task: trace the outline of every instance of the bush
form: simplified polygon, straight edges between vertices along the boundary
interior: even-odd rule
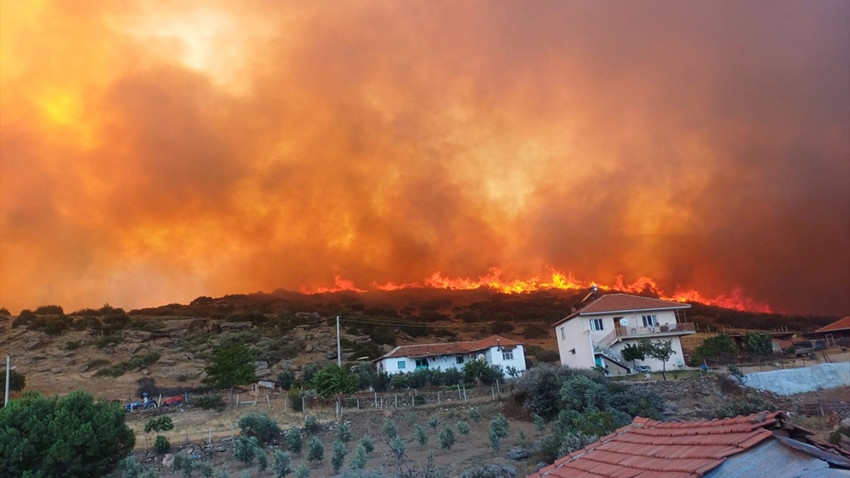
[[[36,393],[26,393],[22,399],[12,401],[0,411],[0,476],[51,476],[76,477],[105,476],[110,473],[133,448],[135,441],[134,433],[125,424],[125,412],[120,406],[111,403],[97,402],[86,392],[75,391],[62,398],[56,397],[45,398]]]
[[[315,434],[319,432],[321,428],[320,424],[315,416],[309,414],[304,417],[304,427],[307,432],[311,434]]]
[[[447,425],[440,434],[440,448],[446,450],[450,450],[456,442],[456,437],[451,427]]]
[[[302,391],[298,390],[293,387],[289,389],[288,393],[288,397],[292,410],[296,412],[299,412],[303,411]]]
[[[207,395],[192,396],[191,403],[206,411],[211,409],[220,412],[226,408],[226,403],[222,396],[218,394],[211,394]]]
[[[21,391],[25,386],[26,380],[24,375],[12,369],[9,378],[9,385],[10,391]],[[0,373],[0,397],[5,403],[5,397],[6,369],[4,368]]]
[[[238,424],[241,430],[241,434],[249,436],[256,437],[261,447],[265,446],[270,443],[275,441],[279,436],[281,431],[276,421],[266,414],[249,413],[240,417]]]
[[[334,474],[338,474],[343,464],[346,454],[347,456],[348,451],[346,448],[344,443],[339,441],[335,441],[332,446],[333,450],[331,461],[331,467]]]
[[[291,473],[292,473],[292,462],[290,454],[277,449],[273,453],[274,460],[272,465],[272,469],[275,473],[275,478],[281,478]]]
[[[322,461],[324,456],[324,446],[322,442],[316,437],[312,437],[308,444],[308,454],[307,458],[310,463],[317,463]]]
[[[287,448],[290,452],[296,454],[300,456],[303,445],[303,441],[302,437],[301,432],[298,428],[294,427],[285,433],[284,438]]]
[[[337,430],[336,435],[336,439],[343,443],[347,443],[349,442],[354,438],[349,425],[345,423],[342,423]]]
[[[157,454],[163,455],[169,453],[171,448],[170,442],[168,438],[162,435],[157,435],[155,439],[154,445],[154,449]]]
[[[256,450],[261,448],[256,438],[257,437],[241,435],[234,441],[233,455],[236,459],[247,466],[250,466],[257,455]]]
[[[468,423],[464,421],[459,421],[456,423],[456,427],[461,434],[465,436],[469,435],[470,429]]]

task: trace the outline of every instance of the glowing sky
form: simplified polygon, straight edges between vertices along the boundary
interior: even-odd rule
[[[188,302],[197,296],[329,286],[337,275],[366,290],[375,284],[417,282],[437,272],[450,277],[479,277],[497,266],[508,280],[538,276],[551,268],[605,284],[649,275],[667,290],[691,287],[709,298],[736,290],[781,312],[847,315],[850,311],[850,8],[847,0],[738,2],[400,1],[373,2],[163,1],[1,1],[0,39],[0,304],[14,311],[57,303],[67,311],[107,304],[126,308]]]

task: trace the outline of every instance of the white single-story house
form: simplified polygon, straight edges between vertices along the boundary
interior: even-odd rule
[[[416,370],[427,369],[444,371],[450,369],[462,369],[466,363],[472,360],[484,360],[487,364],[501,366],[506,374],[510,366],[520,374],[526,370],[526,365],[523,344],[517,341],[494,335],[475,342],[471,341],[398,346],[383,356],[375,360],[378,371],[383,371],[391,374],[412,372]]]
[[[637,345],[641,340],[660,341],[671,341],[674,353],[667,363],[666,369],[681,368],[685,366],[680,337],[695,333],[694,324],[686,322],[684,312],[691,304],[674,302],[621,293],[603,295],[554,324],[561,364],[575,368],[591,369],[598,366],[603,368],[611,375],[634,373],[635,369],[648,367],[652,370],[662,370],[663,363],[659,360],[648,357],[633,364],[622,359],[622,350],[629,344]]]

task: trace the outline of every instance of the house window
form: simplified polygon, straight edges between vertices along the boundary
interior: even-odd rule
[[[643,326],[646,327],[652,327],[657,325],[657,319],[656,315],[643,315],[642,318]]]
[[[417,370],[424,369],[428,369],[428,362],[427,358],[423,358],[425,359],[419,359],[415,360],[415,365]]]
[[[460,355],[456,356],[456,363],[458,364],[462,364],[464,363],[464,359],[463,355]]]
[[[502,359],[505,360],[513,360],[513,351],[511,350],[512,351],[503,350],[502,355]]]
[[[603,319],[590,319],[590,324],[591,330],[598,331],[604,330],[603,323]]]
[[[564,327],[560,327],[561,340],[566,340],[565,329]]]
[[[399,360],[397,363],[397,367],[400,371],[401,370],[406,368],[406,364],[405,360]]]

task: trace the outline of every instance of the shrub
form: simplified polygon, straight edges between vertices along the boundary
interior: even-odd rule
[[[171,448],[170,442],[168,438],[162,435],[157,435],[154,442],[154,449],[157,454],[163,455],[169,453]]]
[[[375,446],[375,442],[373,438],[367,435],[361,438],[360,443],[360,447],[361,445],[369,456],[373,453]]]
[[[287,448],[290,452],[296,454],[300,456],[303,445],[303,441],[302,437],[301,432],[298,428],[294,427],[285,433],[284,438]]]
[[[415,427],[415,431],[416,439],[420,446],[424,447],[428,442],[428,438],[424,428],[416,423]]]
[[[474,407],[468,410],[467,414],[469,418],[469,419],[476,423],[478,423],[482,418],[482,416],[481,411]]]
[[[349,425],[345,423],[342,423],[337,430],[336,435],[337,440],[343,443],[348,443],[354,438]]]
[[[117,335],[105,335],[100,337],[96,340],[95,345],[99,348],[104,348],[111,345],[120,343],[121,337]]]
[[[366,465],[368,461],[368,454],[365,449],[362,445],[358,445],[354,457],[350,461],[350,467],[355,470],[362,470]]]
[[[209,410],[211,409],[220,412],[226,408],[226,403],[222,396],[218,394],[210,394],[206,395],[199,395],[192,398],[191,403],[205,410]]]
[[[293,371],[289,366],[285,366],[278,374],[278,380],[282,389],[290,390],[295,380],[295,376]]]
[[[458,432],[465,436],[469,435],[470,429],[468,423],[464,421],[459,421],[456,423],[456,427],[458,430]]]
[[[290,388],[287,395],[290,402],[290,405],[293,411],[298,412],[304,411],[303,410],[302,392],[293,387],[294,388]]]
[[[331,461],[331,467],[334,474],[338,474],[343,464],[345,457],[348,452],[346,448],[344,443],[339,441],[335,441],[332,446],[333,450]]]
[[[308,444],[308,453],[307,458],[310,463],[317,463],[322,461],[324,457],[324,446],[322,442],[315,436],[311,438]]]
[[[257,455],[255,449],[259,449],[260,447],[259,443],[256,438],[252,436],[240,435],[234,442],[233,454],[236,459],[247,466],[250,466]]]
[[[451,427],[447,425],[440,434],[440,448],[446,450],[450,450],[456,442],[456,437]]]
[[[281,433],[281,431],[277,423],[267,414],[248,413],[240,417],[238,424],[241,430],[241,434],[249,436],[256,437],[258,442],[261,447],[275,441]]]
[[[276,478],[281,478],[293,472],[291,457],[289,453],[276,449],[273,453],[274,460],[272,466]]]
[[[133,448],[135,437],[133,433],[125,424],[125,412],[120,406],[111,403],[97,402],[86,392],[75,391],[64,397],[44,398],[36,393],[26,393],[23,398],[9,402],[7,406],[0,410],[0,476],[52,476],[75,477],[104,476],[110,473]],[[75,447],[76,442],[84,444],[83,448]]]
[[[307,432],[311,434],[315,434],[319,432],[321,428],[321,426],[318,420],[315,416],[309,414],[304,417],[304,427]]]
[[[310,475],[310,469],[308,465],[304,464],[301,464],[297,469],[295,475],[296,478],[308,478]]]
[[[134,456],[130,455],[119,463],[119,469],[121,469],[123,473],[123,478],[158,478],[156,471],[136,461]]]
[[[24,375],[13,369],[9,375],[9,385],[10,391],[21,391],[25,386],[26,379]],[[5,400],[6,369],[4,368],[0,373],[0,399]]]

